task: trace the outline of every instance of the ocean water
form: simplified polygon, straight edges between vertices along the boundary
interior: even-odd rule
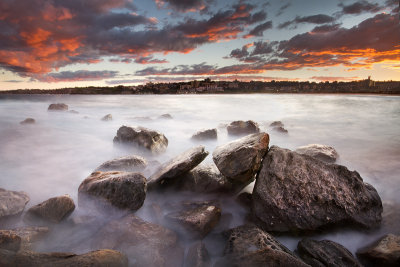
[[[121,125],[142,126],[157,130],[165,134],[169,141],[168,150],[159,156],[144,155],[149,160],[156,160],[162,163],[176,155],[194,146],[202,144],[210,154],[205,161],[212,162],[211,155],[215,147],[235,139],[227,134],[224,126],[235,120],[253,120],[259,123],[261,130],[270,133],[270,144],[291,149],[304,145],[316,143],[334,146],[340,156],[337,163],[359,172],[365,181],[373,185],[378,191],[383,201],[400,204],[400,96],[337,95],[249,94],[245,95],[176,95],[58,96],[53,95],[25,96],[0,96],[0,187],[7,189],[27,192],[31,199],[26,208],[37,204],[51,197],[68,194],[77,202],[77,190],[80,183],[99,165],[107,160],[136,152],[114,147],[112,140]],[[352,231],[337,231],[318,236],[314,238],[327,238],[339,242],[353,252],[359,247],[376,238],[381,232],[368,233]],[[191,135],[200,129],[218,128],[218,140],[199,143],[190,140]],[[47,112],[48,104],[61,102],[69,105],[69,109],[78,111],[78,114],[67,112]],[[285,134],[273,131],[268,125],[275,120],[282,121],[289,133]],[[278,238],[293,251],[299,239],[282,236]],[[35,118],[36,123],[32,125],[20,125],[19,122],[29,117]],[[105,114],[112,114],[113,121],[101,121]],[[158,116],[169,113],[174,119],[162,119]],[[232,223],[234,227],[245,219],[238,217]],[[147,217],[144,212],[138,214]],[[79,211],[79,206],[72,216]]]

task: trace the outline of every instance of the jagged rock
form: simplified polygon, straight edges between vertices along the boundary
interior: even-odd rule
[[[166,113],[168,114],[163,114],[158,117],[161,119],[173,119],[173,118],[170,114]]]
[[[108,114],[104,116],[103,116],[101,120],[104,121],[110,121],[114,118],[112,118],[112,114]]]
[[[117,251],[104,249],[90,252],[85,254],[77,255],[73,253],[64,253],[60,252],[46,253],[39,253],[31,251],[21,251],[17,252],[1,249],[0,250],[0,266],[5,267],[50,267],[83,266],[110,267],[110,266],[121,267],[128,267],[128,261],[125,255]]]
[[[289,150],[273,146],[266,155],[263,161],[261,169],[257,177],[253,193],[252,211],[259,220],[265,230],[282,232],[291,231],[295,232],[313,230],[326,226],[343,224],[359,226],[370,228],[378,226],[381,220],[382,206],[381,200],[375,188],[364,182],[356,171],[350,171],[344,166],[333,164],[328,164],[314,158],[296,153]]]
[[[231,190],[232,185],[225,176],[222,175],[218,169],[214,164],[208,164],[206,165],[200,164],[189,172],[184,175],[179,186],[180,189],[199,193],[227,192]]]
[[[179,212],[174,212],[166,215],[166,220],[171,223],[172,223],[171,227],[175,227],[180,232],[191,237],[196,238],[202,238],[206,236],[218,223],[220,219],[221,215],[221,209],[214,205],[201,205],[197,207]]]
[[[167,148],[168,144],[168,140],[162,133],[142,127],[136,127],[136,128],[125,126],[121,126],[117,132],[117,134],[114,138],[114,143],[130,144],[131,145],[144,148],[154,153],[159,153],[164,152]]]
[[[197,242],[191,246],[188,251],[187,254],[185,262],[184,267],[210,267],[211,265],[211,259],[205,246],[202,242]]]
[[[273,122],[268,126],[273,127],[284,127],[284,124],[280,121],[275,121]]]
[[[2,188],[0,188],[0,219],[6,218],[7,217],[16,215],[20,215],[24,209],[26,205],[29,200],[29,196],[24,192],[19,192],[6,190]]]
[[[230,123],[227,127],[228,134],[233,135],[246,135],[255,133],[259,133],[260,131],[259,127],[257,123],[251,120],[247,120],[249,121],[234,121]]]
[[[253,225],[243,225],[228,231],[229,238],[224,253],[224,257],[220,260],[219,260],[215,266],[221,267],[236,266],[234,267],[245,266],[257,267],[272,266],[291,266],[304,267],[308,265],[294,255],[291,251],[281,244],[272,236]]]
[[[294,151],[300,154],[304,154],[310,156],[328,163],[335,163],[339,155],[338,154],[336,150],[332,147],[324,145],[318,144],[312,144],[305,146],[301,146]]]
[[[0,230],[0,249],[6,249],[15,251],[22,250],[31,250],[34,242],[38,241],[44,237],[50,230],[46,227],[25,227],[21,228],[18,228],[10,230]],[[2,246],[7,243],[14,249],[12,249]],[[6,240],[3,243],[2,240]]]
[[[144,170],[147,166],[147,160],[142,157],[134,155],[130,156],[122,157],[111,160],[105,162],[95,169],[95,171],[117,171],[136,172],[140,172]]]
[[[266,133],[259,133],[246,136],[234,141],[216,148],[213,153],[213,160],[221,173],[229,179],[232,183],[241,184],[244,186],[251,182],[261,166],[261,161],[268,149],[269,141],[269,135]]]
[[[191,139],[194,140],[198,141],[209,140],[213,140],[217,139],[217,129],[213,128],[215,129],[210,129],[199,131],[192,136]]]
[[[400,236],[389,234],[381,238],[377,241],[371,244],[365,248],[361,249],[356,253],[362,262],[368,266],[400,266]]]
[[[48,111],[67,111],[68,109],[68,105],[67,105],[63,103],[53,103],[55,104],[50,104],[48,108]]]
[[[34,124],[36,123],[35,119],[31,118],[27,118],[19,123],[22,125],[29,124]]]
[[[278,126],[280,127],[274,127],[273,130],[274,130],[281,133],[288,133],[288,129],[287,131],[284,127]]]
[[[138,217],[134,216],[132,213],[122,218],[111,221],[98,231],[92,241],[92,246],[98,248],[104,248],[115,249],[124,253],[130,258],[131,262],[139,266],[163,266],[168,267],[181,266],[183,259],[183,249],[179,246],[177,235],[172,231],[159,225],[154,224],[144,221]]]
[[[191,170],[204,160],[208,153],[203,146],[198,146],[187,150],[161,166],[158,171],[149,178],[148,183],[149,189],[153,189],[167,186],[177,182],[180,179],[182,179],[183,175]]]
[[[351,252],[341,245],[329,240],[325,240],[319,241],[308,239],[302,239],[298,244],[297,249],[300,257],[308,264],[314,267],[362,267],[354,257]]]
[[[75,207],[74,201],[72,199],[69,195],[63,195],[65,196],[54,197],[47,200],[41,203],[30,208],[26,213],[24,219],[31,221],[36,221],[34,220],[56,223],[62,222],[61,221],[66,218],[74,211]]]
[[[134,211],[138,210],[142,206],[146,196],[146,178],[139,173],[125,172],[94,172],[80,184],[78,191],[78,197],[79,205],[85,205],[85,202],[92,200],[96,203],[102,205],[108,203],[120,209],[126,209]]]

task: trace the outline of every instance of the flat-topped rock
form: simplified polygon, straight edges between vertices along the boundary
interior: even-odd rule
[[[11,191],[0,188],[0,220],[9,216],[12,216],[21,214],[29,200],[30,200],[29,196],[24,192]]]
[[[203,130],[199,131],[192,136],[191,139],[197,141],[212,140],[216,140],[217,138],[217,129],[213,128],[215,129],[211,129]]]
[[[308,145],[299,147],[294,151],[300,154],[304,154],[310,156],[328,163],[332,163],[336,162],[336,161],[339,156],[337,152],[333,147],[325,145],[317,144],[310,144]]]
[[[400,236],[388,234],[364,248],[357,251],[357,255],[362,261],[367,266],[400,266]]]
[[[257,123],[251,120],[247,120],[249,121],[234,121],[230,123],[227,127],[228,134],[233,135],[246,135],[261,132]]]
[[[134,155],[130,156],[121,157],[111,160],[105,162],[95,169],[95,171],[115,171],[136,172],[140,172],[144,170],[147,166],[148,164],[146,159],[142,157]]]
[[[22,125],[30,124],[34,124],[36,123],[35,119],[31,118],[27,118],[19,123]]]
[[[61,103],[52,103],[54,104],[50,104],[48,108],[48,111],[67,111],[69,107],[68,106],[67,104]]]

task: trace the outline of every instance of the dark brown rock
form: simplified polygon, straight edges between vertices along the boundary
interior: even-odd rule
[[[17,251],[20,249],[21,243],[21,237],[20,237],[14,233],[13,233],[9,231],[0,230],[0,249],[10,250],[13,251]]]
[[[58,223],[69,216],[75,209],[75,205],[73,199],[68,195],[63,195],[65,196],[54,197],[47,200],[41,203],[30,208],[26,213],[24,218],[29,221],[36,221],[34,220],[49,222],[54,223]]]
[[[49,231],[48,227],[24,227],[22,228],[18,228],[10,230],[0,230],[0,241],[3,235],[5,241],[3,244],[10,242],[15,249],[11,249],[4,247],[0,245],[0,249],[6,249],[15,251],[22,250],[31,250],[34,243],[44,238]]]
[[[53,103],[55,104],[50,104],[48,108],[48,111],[67,111],[68,109],[68,105],[67,105],[63,103]]]
[[[111,121],[113,119],[112,114],[108,114],[104,116],[103,116],[101,120],[104,121]]]
[[[168,144],[168,140],[162,133],[142,127],[136,127],[136,128],[125,126],[121,126],[117,132],[117,134],[114,138],[114,143],[118,143],[131,145],[137,147],[146,149],[153,153],[159,153],[164,152],[167,148]]]
[[[217,129],[213,128],[215,129],[210,129],[199,131],[192,136],[191,139],[196,141],[211,140],[216,140],[217,138]]]
[[[132,211],[136,211],[142,206],[146,196],[146,178],[139,173],[123,172],[94,172],[80,184],[78,191],[78,197],[79,205],[85,205],[85,202],[93,200],[96,203],[102,206],[107,203],[111,204],[116,207],[122,209],[127,209]]]
[[[95,169],[95,171],[115,171],[136,172],[140,172],[144,170],[147,166],[147,160],[142,157],[134,155],[130,156],[122,157],[111,160],[105,162]]]
[[[314,267],[361,267],[361,265],[354,257],[351,252],[341,245],[329,240],[325,240],[319,241],[308,239],[302,239],[298,244],[297,249],[300,257],[308,264]]]
[[[366,247],[361,249],[356,253],[362,262],[368,266],[387,266],[389,267],[400,266],[400,236],[389,234],[381,238],[377,241],[371,244]]]
[[[22,125],[29,124],[34,124],[36,123],[35,119],[31,118],[27,118],[19,123]]]
[[[184,267],[210,267],[211,265],[211,259],[205,246],[202,242],[196,242],[189,248],[187,253],[185,262]]]
[[[24,192],[19,192],[6,190],[2,188],[0,188],[0,219],[12,216],[21,214],[29,200],[29,196]]]
[[[346,167],[334,164],[328,164],[308,156],[299,154],[286,149],[272,146],[263,161],[261,169],[257,177],[253,193],[252,209],[254,214],[260,221],[266,230],[279,232],[294,231],[292,232],[315,230],[326,226],[346,224],[370,228],[378,226],[381,220],[382,206],[381,200],[376,190],[371,185],[364,183],[357,171],[349,171]]]
[[[300,154],[304,154],[310,156],[328,163],[332,163],[336,162],[336,161],[339,156],[336,150],[332,147],[326,145],[316,144],[310,144],[306,146],[303,146],[299,147],[294,151]]]
[[[246,135],[255,133],[259,133],[260,131],[259,127],[257,123],[251,120],[247,120],[249,121],[234,121],[230,123],[227,127],[228,134],[233,135]]]

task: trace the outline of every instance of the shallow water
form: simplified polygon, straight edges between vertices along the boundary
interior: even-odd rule
[[[304,145],[315,143],[330,145],[336,148],[340,156],[338,163],[358,171],[365,181],[373,185],[378,191],[383,201],[388,201],[400,204],[400,96],[318,95],[284,95],[253,94],[249,95],[202,95],[68,96],[0,96],[0,187],[10,190],[24,191],[28,193],[31,199],[26,208],[37,204],[51,197],[68,194],[77,202],[77,187],[102,162],[133,152],[114,147],[112,140],[121,125],[138,125],[161,131],[170,141],[166,152],[158,156],[145,155],[149,160],[154,159],[161,163],[193,146],[201,144],[190,141],[192,134],[201,129],[218,128],[218,141],[201,142],[211,154],[215,147],[234,139],[227,134],[223,125],[235,120],[254,120],[260,124],[260,128],[270,134],[270,144],[292,149]],[[341,243],[353,252],[382,233],[365,233],[354,231],[339,231],[316,237],[330,239]],[[77,110],[79,114],[67,112],[47,112],[48,104],[59,102],[68,104],[70,110]],[[282,134],[274,131],[267,125],[276,120],[281,120],[290,134]],[[280,236],[281,241],[291,249],[295,248],[297,239]],[[35,125],[20,125],[19,122],[30,116],[36,120]],[[99,119],[110,112],[114,120],[105,122]],[[166,112],[173,116],[172,120],[157,118]],[[243,218],[236,217],[232,224],[240,224]],[[135,119],[135,117],[150,117],[150,119]],[[212,162],[210,154],[205,160]],[[146,218],[146,212],[138,213]]]

